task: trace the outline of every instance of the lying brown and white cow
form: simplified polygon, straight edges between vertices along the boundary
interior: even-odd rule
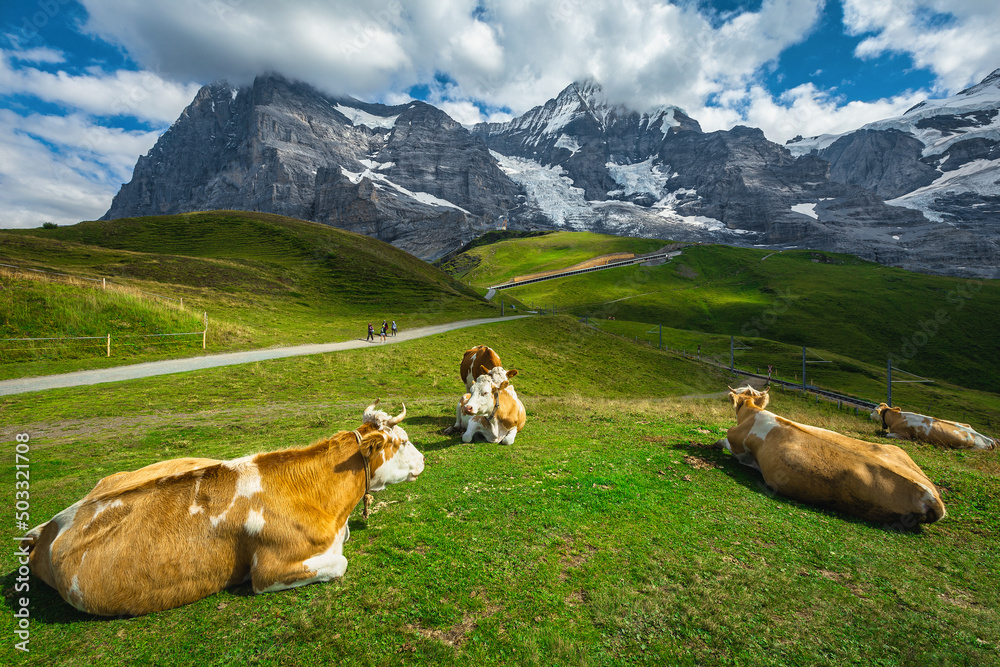
[[[389,484],[416,479],[423,469],[423,457],[399,425],[406,412],[394,417],[374,408],[378,401],[364,411],[363,425],[353,431],[341,431],[308,447],[263,453],[227,461],[189,458],[159,462],[135,471],[119,473],[102,479],[84,498],[28,533],[30,570],[79,610],[98,615],[138,615],[184,605],[248,580],[257,594],[326,581],[343,575],[348,563],[341,550],[349,535],[348,516],[367,492],[382,490]]]
[[[881,422],[883,429],[889,432],[886,437],[923,441],[956,449],[974,449],[981,450],[997,448],[997,440],[978,433],[970,425],[935,418],[911,412],[903,412],[897,407],[890,407],[883,402],[870,414],[873,420]]]
[[[462,361],[460,365],[460,377],[465,383],[467,391],[471,390],[472,385],[475,381],[484,371],[488,371],[493,368],[502,366],[499,356],[490,348],[484,345],[479,345],[468,350],[464,353]]]
[[[456,424],[446,432],[463,431],[462,440],[467,443],[472,441],[476,434],[482,434],[487,442],[495,443],[512,444],[518,432],[523,429],[526,422],[526,411],[509,379],[518,374],[516,370],[507,371],[499,366],[488,370],[484,368],[472,386],[470,392],[462,396],[456,409]]]
[[[730,398],[735,408],[737,424],[728,430],[727,437],[718,443],[744,464],[760,470],[768,487],[778,493],[800,501],[830,508],[871,521],[893,523],[899,520],[932,523],[946,516],[945,507],[935,486],[905,452],[898,447],[861,441],[827,430],[801,424],[785,419],[765,410],[769,400],[768,394],[747,386],[730,391]]]

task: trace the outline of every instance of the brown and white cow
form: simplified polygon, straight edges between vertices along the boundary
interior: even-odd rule
[[[468,350],[464,353],[462,361],[460,365],[460,377],[465,383],[467,391],[471,390],[472,385],[475,381],[482,373],[484,368],[487,371],[493,368],[502,366],[499,356],[490,348],[484,345],[479,345]]]
[[[730,391],[730,398],[735,408],[737,424],[728,430],[727,437],[718,443],[739,461],[760,471],[768,487],[779,494],[804,502],[830,508],[871,521],[892,523],[898,520],[931,523],[945,517],[945,507],[935,486],[902,448],[857,440],[835,432],[793,422],[765,410],[769,400],[768,394],[747,386]]]
[[[382,490],[389,484],[415,480],[424,468],[423,457],[399,425],[406,411],[395,417],[375,408],[378,401],[366,409],[361,428],[341,432],[308,446],[253,455],[226,461],[189,458],[159,462],[135,471],[119,473],[104,478],[84,498],[28,533],[29,564],[34,574],[56,589],[65,600],[81,611],[105,616],[138,615],[191,603],[227,587],[249,581],[257,594],[326,581],[344,575],[347,565],[342,546],[349,536],[348,516],[367,492]]]
[[[470,392],[462,396],[456,408],[456,423],[447,432],[461,431],[463,441],[467,443],[472,441],[476,434],[482,434],[487,442],[495,443],[512,444],[518,432],[522,430],[526,422],[526,411],[509,379],[518,374],[516,370],[507,371],[498,366],[488,370],[484,368],[472,386]]]
[[[904,412],[898,407],[890,407],[882,402],[871,414],[872,419],[881,423],[884,430],[888,431],[887,437],[927,442],[933,444],[946,446],[955,449],[974,449],[978,450],[995,449],[998,441],[979,433],[967,424],[938,419],[913,412]]]

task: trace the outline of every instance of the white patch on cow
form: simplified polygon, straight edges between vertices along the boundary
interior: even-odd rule
[[[258,466],[253,461],[253,455],[221,463],[223,467],[229,468],[237,472],[236,486],[233,498],[225,510],[218,515],[210,518],[211,525],[215,527],[225,519],[229,510],[233,507],[237,499],[242,497],[249,498],[258,493],[262,492],[262,482]],[[198,513],[188,508],[192,514]]]
[[[112,509],[123,505],[123,502],[119,497],[113,501],[109,502],[98,502],[94,514],[92,515],[90,523],[97,519],[97,517],[107,509]]]
[[[501,439],[502,444],[509,445],[513,443],[517,433],[517,429],[518,428],[514,427],[504,436],[502,440]]]
[[[254,494],[262,492],[262,485],[261,478],[258,466],[252,461],[253,457],[248,456],[230,461],[224,462],[223,466],[235,470],[238,474],[234,499],[240,497],[251,498]]]
[[[74,575],[72,579],[71,586],[67,593],[67,598],[71,605],[80,611],[85,612],[83,594],[80,585],[78,575]]]
[[[470,397],[466,404],[472,410],[472,414],[484,416],[489,414],[493,411],[496,401],[493,392],[495,386],[497,386],[493,381],[490,373],[479,376],[470,388]]]
[[[371,491],[382,491],[387,485],[407,481],[414,481],[424,470],[424,457],[409,440],[408,436],[402,428],[396,425],[389,434],[395,439],[401,440],[404,444],[399,447],[394,455],[386,461],[385,457],[386,451],[382,451],[383,462],[371,475]]]
[[[926,416],[914,413],[904,412],[900,414],[904,419],[904,423],[908,426],[914,429],[915,432],[926,436],[930,430],[931,420]]]
[[[717,445],[722,447],[726,451],[732,454],[731,444],[726,437],[716,442]]]
[[[737,461],[742,464],[755,469],[761,471],[758,463],[752,453],[746,451],[741,453],[733,454]]]
[[[191,504],[189,507],[189,513],[192,515],[196,515],[205,511],[205,509],[197,504],[197,499],[201,481],[203,476],[198,475],[193,493],[193,499]]]
[[[754,417],[754,422],[753,426],[748,434],[755,436],[764,442],[768,434],[775,428],[779,426],[776,417],[772,413],[765,411],[758,411]]]
[[[262,530],[265,524],[265,520],[262,512],[251,509],[247,515],[244,525],[247,534],[254,536],[259,534]]]
[[[77,511],[84,501],[80,500],[57,514],[52,519],[59,528],[56,539],[60,536],[73,525]]]
[[[925,514],[938,505],[935,492],[924,485],[917,483],[925,492],[921,499],[923,511]],[[945,508],[939,520],[947,515]]]
[[[278,581],[262,590],[255,589],[255,593],[260,594],[278,591],[326,581],[343,576],[346,571],[348,563],[346,558],[342,554],[343,544],[347,535],[347,524],[337,533],[329,547],[323,552],[307,559],[302,562],[302,566],[313,572],[313,576],[297,580],[289,583]]]

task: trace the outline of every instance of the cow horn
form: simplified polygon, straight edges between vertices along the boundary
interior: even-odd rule
[[[402,404],[403,406],[402,412],[397,416],[392,418],[388,421],[388,426],[394,426],[403,420],[406,414],[405,404]]]
[[[367,413],[375,410],[376,406],[380,403],[380,398],[376,398],[372,404],[371,404],[366,408],[364,412]]]

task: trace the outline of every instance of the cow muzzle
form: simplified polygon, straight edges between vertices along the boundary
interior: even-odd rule
[[[463,410],[464,414],[469,415],[475,414],[473,409],[472,406],[468,405],[463,406]]]

